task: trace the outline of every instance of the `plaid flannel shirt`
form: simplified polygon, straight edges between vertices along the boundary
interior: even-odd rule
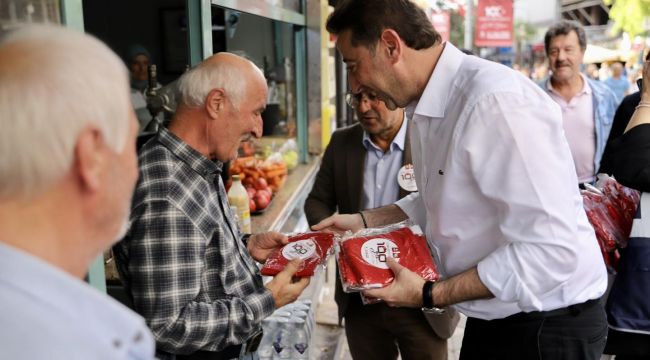
[[[243,243],[229,206],[220,174],[222,164],[211,161],[190,147],[166,129],[161,129],[158,135],[143,146],[139,153],[140,176],[133,199],[129,230],[124,239],[113,248],[120,276],[132,297],[136,311],[142,315],[155,336],[159,356],[163,359],[173,359],[173,354],[188,354],[198,350],[217,351],[231,345],[241,344],[260,328],[261,320],[274,311],[274,298],[264,286],[258,269]]]

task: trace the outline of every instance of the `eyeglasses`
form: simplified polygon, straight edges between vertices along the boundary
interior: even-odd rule
[[[379,99],[376,94],[372,93],[361,92],[356,94],[349,92],[346,95],[346,103],[351,107],[356,108],[362,102],[364,98],[371,103],[375,104]]]

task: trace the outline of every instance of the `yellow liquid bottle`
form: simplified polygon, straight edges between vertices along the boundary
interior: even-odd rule
[[[242,184],[239,175],[232,175],[233,182],[228,192],[228,198],[230,205],[235,207],[238,220],[238,225],[242,234],[243,233],[249,234],[252,232],[251,227],[249,200],[248,194],[245,188]]]

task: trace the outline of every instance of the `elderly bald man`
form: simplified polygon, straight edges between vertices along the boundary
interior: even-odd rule
[[[154,341],[142,318],[114,300],[90,287],[82,280],[92,261],[123,235],[128,218],[129,205],[137,178],[136,145],[137,122],[130,104],[127,70],[118,57],[104,44],[90,36],[60,27],[29,25],[10,33],[0,43],[0,202],[0,359],[112,359],[154,359]]]
[[[133,201],[130,227],[124,240],[114,248],[120,275],[133,298],[135,309],[144,316],[156,339],[160,359],[216,359],[245,358],[254,350],[262,319],[270,315],[274,309],[295,300],[308,284],[308,279],[291,280],[300,263],[293,262],[265,286],[254,261],[264,262],[272,250],[287,243],[287,238],[279,233],[242,234],[234,221],[220,175],[223,163],[236,157],[240,143],[252,137],[260,137],[262,133],[261,114],[266,105],[267,88],[263,73],[250,61],[232,54],[219,52],[179,78],[179,107],[168,128],[164,128],[140,150],[140,177]]]

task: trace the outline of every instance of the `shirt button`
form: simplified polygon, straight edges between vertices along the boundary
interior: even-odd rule
[[[381,189],[381,185],[379,184],[378,183],[377,188]]]
[[[114,347],[119,349],[122,346],[122,342],[118,339],[114,339],[113,341],[113,345]]]

